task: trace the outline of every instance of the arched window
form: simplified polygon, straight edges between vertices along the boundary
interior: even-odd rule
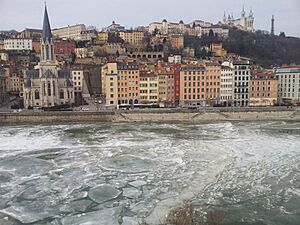
[[[55,55],[54,50],[54,46],[52,44],[51,53],[52,53],[51,60],[54,60],[54,53]]]
[[[47,86],[48,92],[48,96],[51,96],[51,84],[52,83],[48,82],[48,88]]]
[[[55,88],[55,81],[53,81],[53,94],[55,97],[55,91],[56,93]]]
[[[62,90],[60,90],[60,99],[64,99],[64,91]]]
[[[46,45],[46,60],[49,60],[49,47],[50,46]]]
[[[40,99],[40,95],[38,90],[35,90],[35,98],[36,100]]]
[[[46,94],[46,85],[47,84],[43,83],[43,92],[45,96]]]
[[[69,100],[70,97],[70,93],[68,89],[67,94]]]

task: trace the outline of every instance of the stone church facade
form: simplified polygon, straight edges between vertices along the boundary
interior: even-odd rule
[[[57,65],[55,56],[54,51],[54,47],[50,25],[49,19],[48,17],[47,8],[45,7],[43,26],[41,41],[41,52],[40,61],[36,70],[29,70],[25,72],[24,79],[24,108],[39,107],[51,107],[61,105],[74,103],[74,94],[73,87],[70,70],[61,70]]]
[[[251,8],[249,15],[246,15],[244,8],[243,8],[241,12],[241,17],[237,19],[235,19],[234,20],[233,15],[228,15],[228,18],[224,12],[223,20],[223,24],[231,26],[236,27],[239,29],[250,32],[254,32],[254,15]]]

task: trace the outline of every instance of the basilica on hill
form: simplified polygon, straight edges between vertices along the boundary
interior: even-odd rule
[[[47,11],[47,7],[45,5],[44,19],[43,23],[42,36],[40,41],[41,43],[41,48],[40,61],[38,65],[35,70],[29,70],[25,72],[24,79],[24,108],[39,107],[51,107],[61,105],[74,103],[74,99],[73,86],[71,78],[71,74],[70,70],[62,70],[58,67],[55,56],[54,51],[54,47],[50,24]]]
[[[223,18],[223,24],[228,25],[233,27],[237,27],[238,29],[250,32],[254,32],[254,15],[252,9],[250,11],[249,15],[246,15],[246,13],[244,7],[243,8],[241,12],[241,17],[237,19],[234,19],[233,15],[230,15],[230,13],[227,17],[225,12]]]

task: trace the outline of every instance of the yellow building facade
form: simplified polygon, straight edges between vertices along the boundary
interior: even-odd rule
[[[141,103],[144,104],[158,104],[159,100],[158,80],[159,80],[157,75],[151,72],[144,72],[140,74],[140,93]]]

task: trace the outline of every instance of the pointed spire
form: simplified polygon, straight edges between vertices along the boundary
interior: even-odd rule
[[[253,16],[253,11],[252,6],[250,12],[249,16]]]
[[[46,39],[50,42],[51,38],[52,40],[52,35],[51,30],[50,23],[49,21],[47,9],[46,2],[45,3],[44,19],[43,23],[42,38],[43,40],[47,40]]]

